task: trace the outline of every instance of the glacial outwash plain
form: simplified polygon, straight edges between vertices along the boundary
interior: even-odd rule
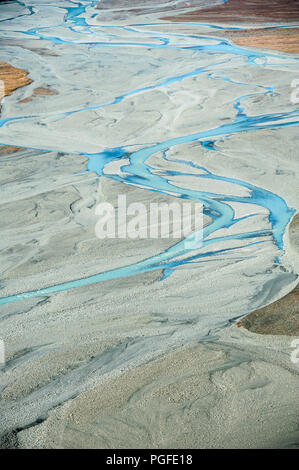
[[[137,448],[299,448],[298,350],[299,346],[299,132],[299,1],[253,0],[103,0],[99,1],[44,0],[0,1],[0,273],[0,448],[85,448],[114,449]],[[129,203],[203,203],[204,212],[203,243],[186,249],[183,239],[163,238],[96,238],[97,204],[107,201],[118,210],[118,195],[125,195]]]

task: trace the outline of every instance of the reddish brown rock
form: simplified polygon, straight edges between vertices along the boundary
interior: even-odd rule
[[[56,95],[58,94],[58,91],[50,88],[50,85],[46,85],[43,87],[38,87],[34,89],[32,95],[29,97],[27,97],[18,101],[18,103],[27,103],[31,101],[35,97],[41,96]]]
[[[10,154],[18,152],[20,149],[20,148],[8,145],[4,145],[6,146],[0,146],[0,155],[7,154],[5,155]]]
[[[6,62],[0,62],[0,78],[4,83],[4,96],[8,96],[15,90],[26,85],[31,84],[32,80],[28,78],[28,72],[22,69],[14,67]]]
[[[33,100],[32,99],[31,97],[26,97],[28,98],[25,98],[21,100],[18,101],[18,103],[27,103]]]
[[[46,85],[45,87],[41,87],[35,88],[33,92],[33,96],[44,95],[57,95],[58,93],[59,92],[55,90],[50,88],[50,85]]]

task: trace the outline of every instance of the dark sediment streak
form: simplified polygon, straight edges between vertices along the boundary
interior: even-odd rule
[[[251,313],[241,321],[239,326],[243,326],[252,332],[262,334],[278,335],[299,336],[299,284],[293,291],[281,299],[263,308],[257,310]]]

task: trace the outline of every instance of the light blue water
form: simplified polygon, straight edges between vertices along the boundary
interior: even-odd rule
[[[257,239],[266,235],[272,238],[277,247],[283,252],[283,234],[294,212],[279,195],[238,179],[218,175],[193,162],[177,159],[171,161],[186,166],[186,171],[163,170],[157,175],[148,163],[150,157],[160,152],[164,160],[168,160],[168,151],[174,147],[198,141],[206,148],[215,150],[213,146],[218,137],[224,138],[243,132],[256,132],[260,130],[280,128],[299,125],[299,110],[282,113],[275,113],[252,116],[247,116],[242,105],[242,100],[253,95],[251,93],[236,98],[232,104],[236,112],[234,121],[206,131],[199,131],[153,144],[132,152],[128,146],[107,149],[103,152],[92,154],[82,153],[88,160],[87,171],[92,171],[101,176],[106,165],[113,160],[125,158],[130,162],[121,166],[122,175],[107,175],[114,180],[188,200],[201,202],[204,206],[204,212],[211,217],[212,222],[204,229],[202,249],[219,242],[233,240],[247,240],[247,246],[263,243]],[[175,76],[169,76],[157,83],[129,91],[116,97],[108,103],[103,103],[68,111],[61,111],[54,114],[58,117],[117,104],[129,97],[150,90],[170,85],[200,74],[206,74],[209,79],[226,81],[232,84],[247,85],[246,83],[236,82],[228,77],[214,75],[212,71],[213,67],[229,62],[230,58],[219,61],[219,55],[226,54],[242,57],[247,63],[247,67],[259,67],[255,59],[265,57],[265,53],[257,51],[253,52],[233,45],[222,39],[209,37],[210,44],[192,46],[170,45],[171,37],[191,37],[199,40],[207,36],[186,36],[178,34],[146,32],[160,43],[145,43],[116,41],[112,42],[92,41],[87,43],[80,41],[80,35],[88,33],[93,34],[94,29],[103,27],[117,30],[128,30],[137,35],[141,32],[135,28],[142,25],[116,26],[90,26],[83,16],[88,8],[98,2],[73,2],[74,7],[62,7],[66,12],[63,25],[57,26],[69,29],[78,35],[78,41],[71,41],[44,33],[47,28],[34,28],[24,32],[25,35],[58,44],[84,45],[88,47],[123,48],[137,47],[191,50],[217,55],[218,61],[208,67],[196,67],[191,71]],[[137,263],[83,278],[70,281],[45,288],[13,295],[0,299],[0,305],[24,299],[47,295],[94,283],[123,277],[155,270],[163,268],[163,274],[160,281],[167,279],[177,267],[197,260],[210,258],[221,253],[227,253],[238,248],[212,249],[208,252],[194,253],[194,249],[187,249],[183,239],[163,252]],[[230,227],[247,218],[253,217],[253,214],[237,219],[231,203],[254,204],[266,209],[271,228],[224,236],[216,236],[219,230]],[[227,182],[234,186],[245,189],[246,196],[236,196],[198,190],[191,190],[175,185],[169,181],[174,176],[187,176],[198,177],[198,188],[202,180]],[[12,122],[36,117],[36,115],[12,117],[0,120],[0,128]],[[274,87],[260,86],[258,91],[270,96],[274,94]],[[199,174],[188,173],[188,166],[201,170]],[[76,26],[84,27],[84,31],[76,32]],[[34,14],[34,8],[30,8],[30,15]],[[272,57],[280,57],[275,54],[267,54]]]

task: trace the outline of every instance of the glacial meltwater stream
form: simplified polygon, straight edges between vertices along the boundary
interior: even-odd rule
[[[276,2],[266,19],[267,1],[207,0],[14,0],[0,2],[0,76],[13,90],[0,104],[0,447],[129,449],[266,448],[298,448],[298,363],[291,363],[291,336],[299,331],[296,310],[299,260],[296,227],[299,204],[298,178],[299,54],[245,47],[246,38],[261,46],[261,38],[281,37],[293,46],[297,36],[299,12],[295,2]],[[203,207],[203,237],[199,240],[187,231],[179,237],[130,237],[123,233],[104,238],[98,237],[99,205],[108,203],[117,216],[128,216],[128,225],[134,208],[162,204],[169,210],[175,201],[178,208]],[[206,8],[217,11],[213,24],[198,20]],[[150,225],[161,229],[163,220]],[[234,23],[226,22],[234,11]],[[245,328],[254,316],[253,327]]]
[[[92,74],[96,56],[100,62],[105,55],[104,71],[109,68],[109,76],[118,77],[120,87],[113,97],[98,103],[96,96],[91,103],[92,93],[87,99],[82,95],[82,105],[76,99],[73,105],[69,98],[56,109],[38,110],[30,109],[30,113],[12,115],[12,108],[4,104],[0,124],[0,140],[2,145],[11,144],[40,151],[53,151],[68,151],[90,159],[86,170],[122,183],[188,200],[202,202],[206,216],[210,216],[210,222],[204,229],[202,246],[187,249],[183,240],[160,253],[128,265],[38,289],[1,296],[0,305],[20,300],[47,295],[102,281],[163,269],[162,282],[179,267],[238,249],[240,245],[229,242],[241,240],[243,247],[263,244],[271,239],[274,246],[272,263],[279,265],[284,252],[284,234],[295,210],[279,194],[279,187],[276,193],[241,179],[213,170],[201,163],[201,157],[180,159],[180,147],[185,154],[186,145],[200,142],[202,151],[219,152],[217,141],[224,142],[239,134],[254,135],[262,131],[286,128],[299,125],[299,109],[275,109],[276,84],[263,79],[258,69],[292,67],[298,70],[298,60],[281,54],[252,50],[236,46],[226,39],[213,36],[213,32],[222,26],[164,22],[155,17],[152,23],[114,24],[110,21],[101,24],[101,10],[96,10],[97,1],[77,1],[56,2],[16,1],[11,3],[12,17],[1,19],[2,41],[7,41],[7,59],[11,52],[9,40],[29,41],[31,46],[51,47],[53,52],[58,48],[73,48],[70,60],[77,61],[76,48],[80,48],[79,62],[84,55],[85,83],[89,89],[88,74]],[[227,107],[227,92],[231,93],[230,109],[235,113],[222,124],[214,115],[215,125],[209,128],[194,122],[190,133],[184,125],[173,133],[161,132],[161,140],[152,142],[148,132],[143,144],[141,139],[134,142],[124,136],[113,146],[107,146],[99,133],[92,145],[100,150],[84,149],[84,129],[78,127],[71,145],[60,146],[51,135],[54,121],[62,129],[67,118],[79,118],[86,112],[109,111],[117,114],[117,107],[134,97],[174,87],[202,76],[206,87],[224,83],[227,91],[224,99]],[[130,62],[127,66],[134,75],[134,80],[122,80],[118,54],[130,53],[137,49],[145,50],[147,57],[143,71],[134,73],[134,63]],[[170,53],[168,67],[151,78],[151,65],[147,75],[153,82],[145,84],[144,75],[150,59],[149,51],[154,51],[167,61],[165,54]],[[254,74],[256,68],[260,83],[254,83],[231,73],[229,68],[233,61]],[[48,122],[51,145],[36,133],[35,123],[45,118]],[[254,111],[254,106],[247,112],[247,105],[258,99],[266,99],[272,112]],[[268,216],[247,228],[246,223],[257,216],[262,207]],[[240,216],[236,215],[234,203],[255,208]],[[65,79],[57,73],[54,86],[62,94]],[[172,74],[176,54],[183,70]],[[117,171],[105,171],[113,161],[119,163]],[[205,104],[207,117],[213,105],[211,100]],[[232,191],[226,192],[217,189],[222,183]],[[20,7],[20,14],[13,16],[13,5]],[[92,51],[91,70],[88,70],[88,56]],[[139,72],[142,79],[140,86],[135,84]],[[196,33],[201,26],[205,28],[205,34]],[[181,32],[176,34],[172,32],[174,24]],[[31,145],[23,136],[31,134]],[[149,109],[146,100],[144,114]],[[175,152],[176,157],[169,157],[170,152]],[[105,76],[101,87],[105,90]],[[194,182],[188,187],[189,177]],[[43,56],[41,60],[45,64],[47,57]],[[237,94],[240,89],[244,90],[241,96]],[[26,69],[31,72],[30,61]],[[0,5],[0,12],[4,10],[4,5]],[[162,102],[160,112],[164,112]],[[162,170],[159,162],[164,162]],[[187,58],[184,66],[184,53]],[[231,231],[226,235],[223,230]],[[265,162],[261,161],[261,169]]]

